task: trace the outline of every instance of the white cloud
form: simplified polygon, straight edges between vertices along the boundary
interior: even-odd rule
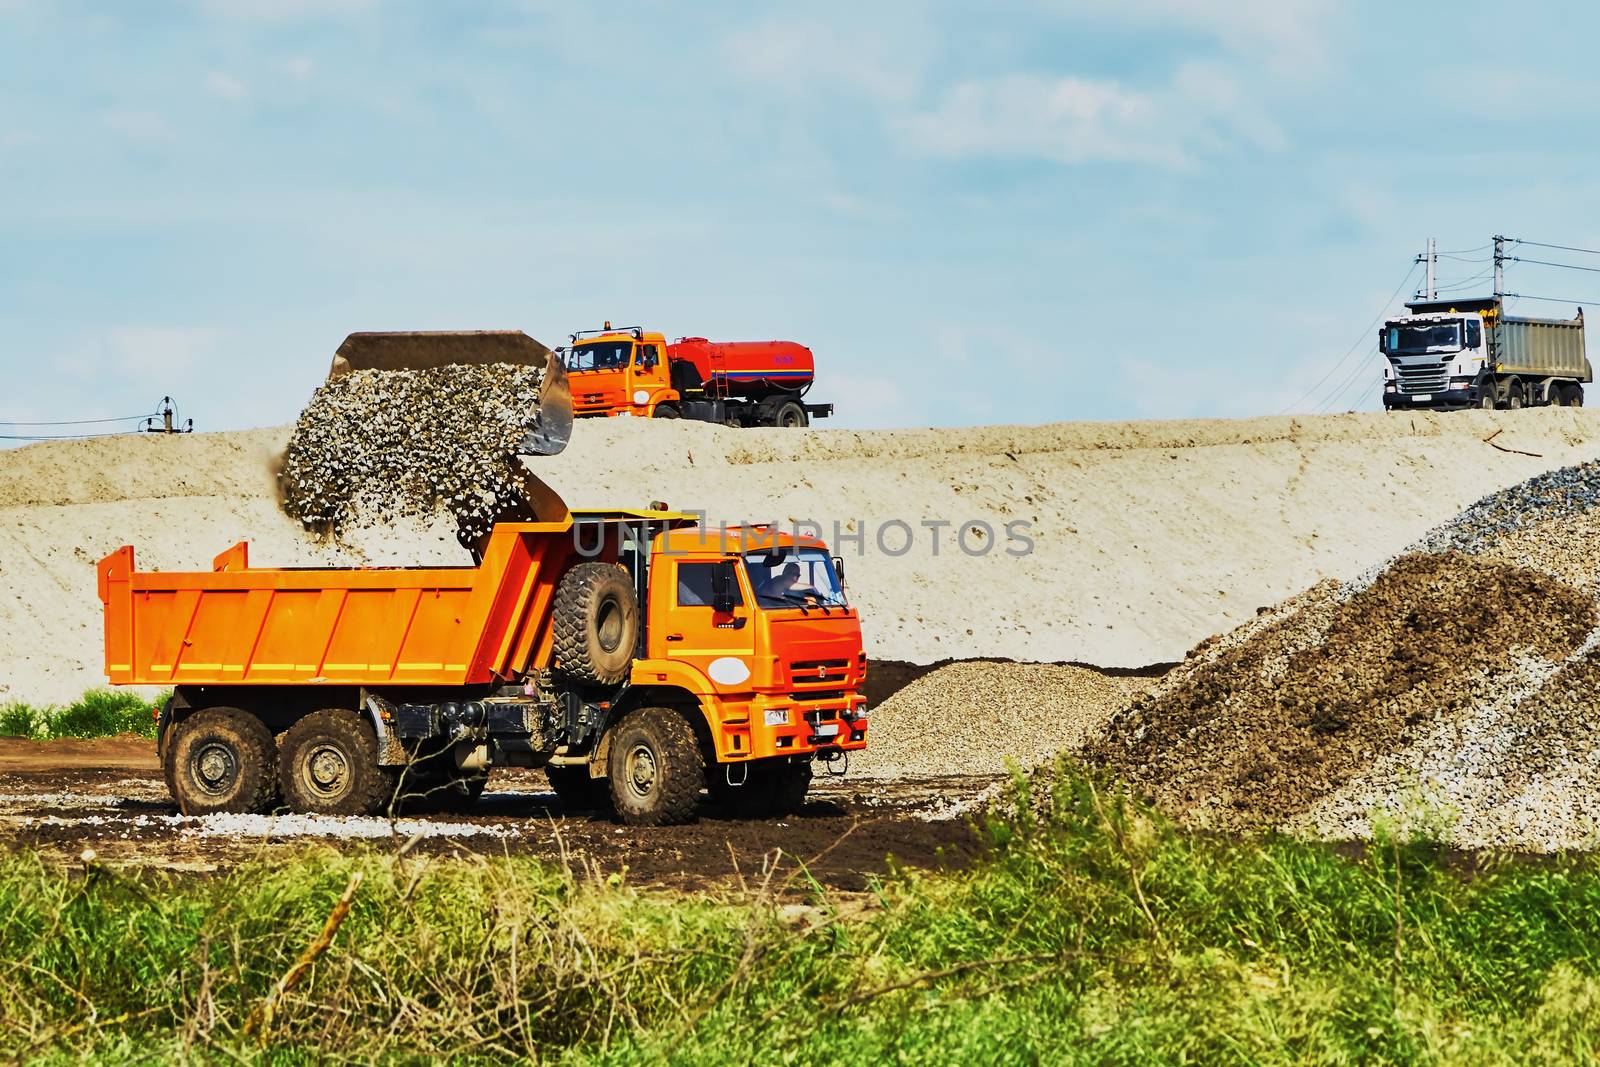
[[[1332,0],[1127,0],[1074,0],[1067,12],[1073,16],[1099,17],[1103,20],[1186,31],[1207,36],[1252,63],[1267,66],[1279,75],[1302,76],[1320,71],[1327,66],[1330,35],[1329,23],[1337,10]]]
[[[206,88],[211,94],[224,100],[237,101],[244,99],[248,92],[247,87],[243,81],[229,75],[214,71],[206,74],[204,82]]]
[[[197,327],[158,327],[126,326],[111,329],[105,337],[105,349],[110,365],[130,377],[152,379],[151,388],[168,389],[176,385],[166,379],[192,369],[206,356],[214,353],[226,334],[221,330]]]
[[[788,95],[805,95],[823,90],[863,95],[881,103],[902,103],[915,95],[921,80],[923,59],[927,51],[915,25],[899,25],[894,33],[879,32],[861,24],[850,26],[847,46],[840,27],[820,20],[790,16],[775,16],[734,31],[724,40],[724,51],[734,73],[744,81],[768,91]]]
[[[1117,82],[1070,76],[1012,75],[960,83],[947,92],[936,108],[901,121],[901,131],[912,150],[944,158],[984,157],[1045,160],[1069,165],[1096,161],[1137,163],[1179,168],[1193,165],[1199,157],[1237,141],[1272,150],[1284,147],[1282,132],[1247,96],[1227,71],[1214,65],[1189,64],[1177,69],[1169,85],[1157,90],[1132,89]]]
[[[295,80],[302,81],[309,79],[315,68],[314,62],[311,58],[303,56],[295,56],[285,61],[283,65],[285,71]]]
[[[293,21],[318,18],[341,18],[369,13],[377,8],[377,0],[197,0],[200,10],[214,18],[236,21]]]
[[[101,117],[102,124],[113,133],[127,141],[146,146],[169,144],[177,139],[176,131],[163,115],[153,110],[137,108],[117,107],[103,113]]]

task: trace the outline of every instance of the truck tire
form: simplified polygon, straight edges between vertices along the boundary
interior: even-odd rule
[[[573,566],[561,579],[556,593],[553,622],[555,666],[562,675],[580,681],[614,686],[627,678],[639,636],[639,608],[631,577],[622,567],[609,563],[591,562]]]
[[[659,419],[680,419],[680,412],[674,405],[662,403],[656,406],[653,412],[653,417]]]
[[[1584,403],[1584,394],[1582,386],[1574,384],[1570,387],[1570,391],[1568,395],[1568,405],[1574,407],[1582,407]]]
[[[773,425],[782,428],[805,428],[809,423],[809,417],[803,406],[797,402],[787,401],[777,408],[773,418]]]
[[[728,785],[724,766],[712,767],[709,791],[714,803],[727,814],[744,819],[764,819],[792,815],[802,808],[813,777],[811,762],[756,763],[747,767],[744,783],[739,786]]]
[[[615,812],[623,823],[639,826],[681,825],[693,820],[698,797],[705,784],[705,765],[692,728],[680,712],[665,707],[644,707],[630,712],[616,725],[609,747],[608,766],[611,798]]]
[[[1521,410],[1525,405],[1525,393],[1524,386],[1520,379],[1512,379],[1506,390],[1506,408],[1510,410]]]
[[[164,774],[181,812],[186,815],[261,813],[271,809],[277,793],[278,753],[272,733],[258,718],[239,708],[215,707],[202,710],[173,725],[164,763]]]
[[[384,811],[390,804],[396,783],[391,772],[379,766],[377,741],[372,731],[356,712],[348,709],[325,709],[303,717],[288,729],[283,740],[280,768],[283,797],[290,809],[300,813],[334,815],[372,815]]]
[[[602,811],[609,809],[611,804],[608,778],[592,778],[586,766],[556,765],[547,765],[544,770],[552,790],[557,796],[564,812]]]
[[[1498,406],[1498,388],[1492,379],[1484,384],[1479,403],[1480,408],[1484,410],[1495,410]]]

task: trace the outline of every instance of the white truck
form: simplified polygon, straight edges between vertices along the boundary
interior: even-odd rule
[[[1408,315],[1385,322],[1379,338],[1379,350],[1385,357],[1383,402],[1386,410],[1410,409],[1511,408],[1546,405],[1582,406],[1584,384],[1594,379],[1586,356],[1582,308],[1570,321],[1507,316],[1499,297],[1474,299],[1421,301],[1407,304]]]

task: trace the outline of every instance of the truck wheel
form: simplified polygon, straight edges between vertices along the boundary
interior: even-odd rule
[[[555,597],[553,645],[557,669],[568,678],[608,685],[618,684],[627,678],[637,644],[639,629],[639,610],[632,580],[624,569],[614,564],[594,562],[575,565],[562,577]]]
[[[1525,397],[1524,386],[1520,380],[1513,380],[1507,390],[1506,408],[1512,410],[1521,410],[1525,404]]]
[[[1581,385],[1571,385],[1568,397],[1568,406],[1577,407],[1582,407],[1584,402],[1584,394]]]
[[[238,708],[217,707],[201,710],[171,727],[172,733],[163,772],[183,815],[260,813],[270,809],[277,792],[278,753],[272,733],[258,718]]]
[[[670,404],[659,404],[654,408],[653,417],[659,419],[676,419],[680,418],[680,413],[678,409]]]
[[[346,709],[324,709],[298,720],[284,735],[280,771],[284,800],[294,812],[333,815],[371,815],[382,811],[389,805],[395,783],[390,772],[379,766],[376,737],[356,712]]]
[[[1498,389],[1492,381],[1484,384],[1484,389],[1479,401],[1479,406],[1484,410],[1495,410],[1498,405]]]
[[[808,425],[809,419],[804,407],[798,403],[790,401],[781,405],[777,410],[774,416],[774,425],[781,428],[802,428]]]
[[[629,712],[616,727],[609,748],[608,763],[611,798],[618,818],[630,825],[655,826],[692,822],[698,797],[705,784],[705,766],[691,726],[680,713],[669,708],[647,707]]]
[[[608,779],[591,777],[587,767],[566,765],[546,765],[545,774],[564,811],[572,812],[607,810],[611,803]]]

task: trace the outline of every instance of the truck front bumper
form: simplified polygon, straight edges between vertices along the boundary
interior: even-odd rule
[[[1492,382],[1484,385],[1474,383],[1463,389],[1450,389],[1428,394],[1409,394],[1384,392],[1383,403],[1386,410],[1416,409],[1443,410],[1480,407],[1484,389],[1494,389]]]
[[[719,761],[738,761],[784,756],[807,755],[827,750],[855,751],[867,746],[868,720],[865,697],[856,692],[846,692],[839,696],[827,699],[797,700],[786,694],[758,694],[746,704],[727,706],[715,741]]]

